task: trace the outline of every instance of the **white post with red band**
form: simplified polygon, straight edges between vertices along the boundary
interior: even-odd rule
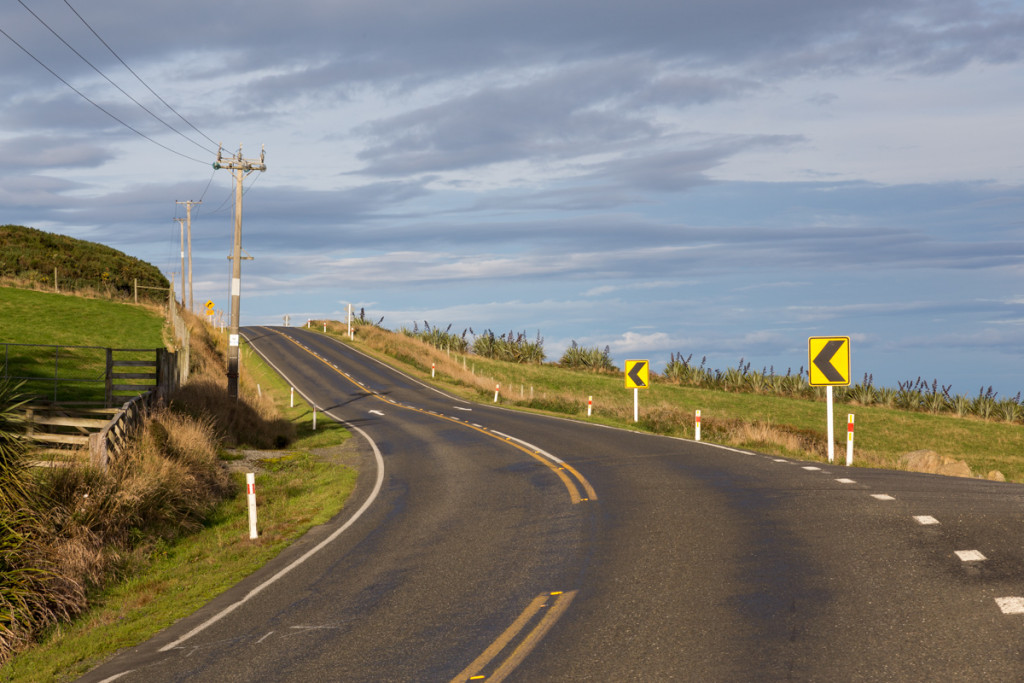
[[[431,370],[431,377],[435,379],[436,363],[432,363]]]
[[[593,399],[592,395],[588,397],[588,408],[587,412],[588,418],[592,416],[593,403]]]
[[[497,385],[496,383],[494,398],[494,403],[498,402],[500,386],[499,382]]]
[[[701,441],[701,411],[696,409],[695,414],[695,441]]]
[[[255,487],[254,473],[246,473],[247,492],[249,525],[249,535],[250,539],[255,539],[258,537],[257,524],[257,515]]]
[[[853,460],[854,430],[854,414],[848,414],[848,434],[847,445],[846,466],[852,466]]]

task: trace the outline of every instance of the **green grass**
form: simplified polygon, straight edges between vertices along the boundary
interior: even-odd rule
[[[163,348],[163,316],[147,307],[59,294],[0,287],[0,375],[49,378],[45,381],[27,381],[25,392],[51,400],[68,401],[103,401],[106,352],[101,348],[66,348],[71,346],[146,349]],[[142,354],[118,354],[120,360],[153,360],[152,351]],[[56,394],[51,380],[55,375],[64,380],[58,384]]]
[[[624,387],[624,375],[571,370],[551,364],[510,364],[473,356],[451,355],[398,334],[359,330],[354,345],[429,382],[470,399],[488,403],[493,401],[494,383],[501,383],[501,404],[629,429],[646,429],[692,439],[694,410],[702,410],[702,435],[704,439],[788,456],[821,459],[826,447],[827,422],[825,401],[681,386],[656,379],[649,389],[639,391],[640,423],[633,423],[633,392]],[[931,449],[945,456],[965,460],[977,476],[999,469],[1009,481],[1024,482],[1024,425],[948,414],[933,414],[872,406],[855,406],[836,402],[833,409],[836,461],[845,462],[845,444],[848,412],[856,415],[854,465],[898,468],[900,455],[919,449]],[[763,424],[817,443],[814,450],[797,452],[779,443],[744,440],[736,426],[745,423]],[[594,396],[594,416],[586,417],[587,398]],[[437,362],[437,379],[430,380],[430,363]],[[413,363],[397,361],[396,357],[416,359]],[[347,344],[342,335],[334,335]]]
[[[236,474],[237,495],[219,505],[201,532],[172,544],[159,545],[149,558],[149,565],[135,568],[130,577],[92,597],[93,608],[70,624],[53,629],[40,645],[14,659],[0,671],[0,681],[62,681],[76,678],[119,649],[139,644],[166,626],[191,613],[254,571],[315,525],[324,523],[341,510],[355,485],[357,473],[350,468],[326,462],[310,453],[310,449],[341,444],[350,434],[343,427],[321,416],[314,432],[310,408],[296,395],[296,408],[288,408],[288,386],[245,347],[242,361],[249,376],[274,397],[283,413],[294,421],[298,438],[292,446],[264,463],[265,469],[256,475],[260,539],[249,541],[244,474]]]

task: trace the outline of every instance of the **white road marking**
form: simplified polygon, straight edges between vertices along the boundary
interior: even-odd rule
[[[465,411],[472,412],[473,409],[459,406],[453,406],[454,409]]]
[[[821,471],[821,467],[811,466],[805,466],[801,468],[808,471]]]
[[[371,410],[370,409],[369,414],[373,414],[375,415],[382,416],[386,415],[382,412],[377,410]]]
[[[104,679],[99,683],[110,683],[128,674],[133,672],[135,670],[127,670]]]
[[[176,640],[162,647],[159,651],[163,652],[174,649],[237,609],[310,558],[335,540],[358,520],[376,500],[382,488],[384,480],[384,463],[382,455],[377,445],[364,430],[324,411],[327,414],[364,438],[372,448],[376,465],[376,480],[372,491],[359,509],[342,525],[317,545],[251,590],[246,595],[197,626]],[[249,345],[290,384],[294,385],[290,378],[254,347]],[[308,397],[299,392],[307,402],[311,402]]]
[[[871,497],[881,501],[892,501],[896,499],[888,494],[871,494]]]
[[[854,480],[846,478],[840,478],[835,480],[839,483],[846,484],[853,484],[857,483]]]
[[[994,599],[1004,614],[1024,614],[1024,597],[1003,597]]]
[[[779,458],[775,458],[774,460],[773,458],[773,462],[785,463],[788,462],[787,460]]]
[[[918,516],[914,516],[914,520],[923,525],[937,525],[941,523],[938,520],[932,516],[924,515],[920,515]]]
[[[267,638],[274,633],[274,631],[270,631],[262,637],[257,641],[256,640],[256,644],[260,644],[261,643]]]
[[[959,550],[961,551],[954,551],[961,561],[968,562],[983,561],[987,559],[979,550]]]

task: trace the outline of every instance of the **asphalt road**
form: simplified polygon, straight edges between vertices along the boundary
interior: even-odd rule
[[[1024,599],[1024,487],[1018,485],[809,463],[462,402],[392,370],[324,336],[296,328],[248,328],[245,335],[309,400],[355,429],[365,451],[359,486],[345,513],[314,531],[261,571],[145,644],[121,654],[81,679],[88,681],[599,681],[899,681],[1024,680]]]

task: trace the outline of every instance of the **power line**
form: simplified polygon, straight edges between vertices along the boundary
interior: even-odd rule
[[[100,111],[141,137],[166,150],[176,155],[204,165],[209,162],[194,158],[171,148],[157,141],[133,127],[91,99],[64,79],[0,27],[0,33],[51,74],[69,88]]]
[[[71,10],[93,34],[130,73],[152,94],[171,111],[195,131],[212,144],[216,145],[219,144],[205,134],[175,109],[149,86],[113,49],[93,28],[67,0],[63,0]]]
[[[212,152],[200,144],[172,126],[136,99],[115,82],[77,50],[44,20],[30,8],[22,0],[18,0],[19,4],[27,11],[70,50],[97,73],[140,108],[169,129],[206,152]]]

